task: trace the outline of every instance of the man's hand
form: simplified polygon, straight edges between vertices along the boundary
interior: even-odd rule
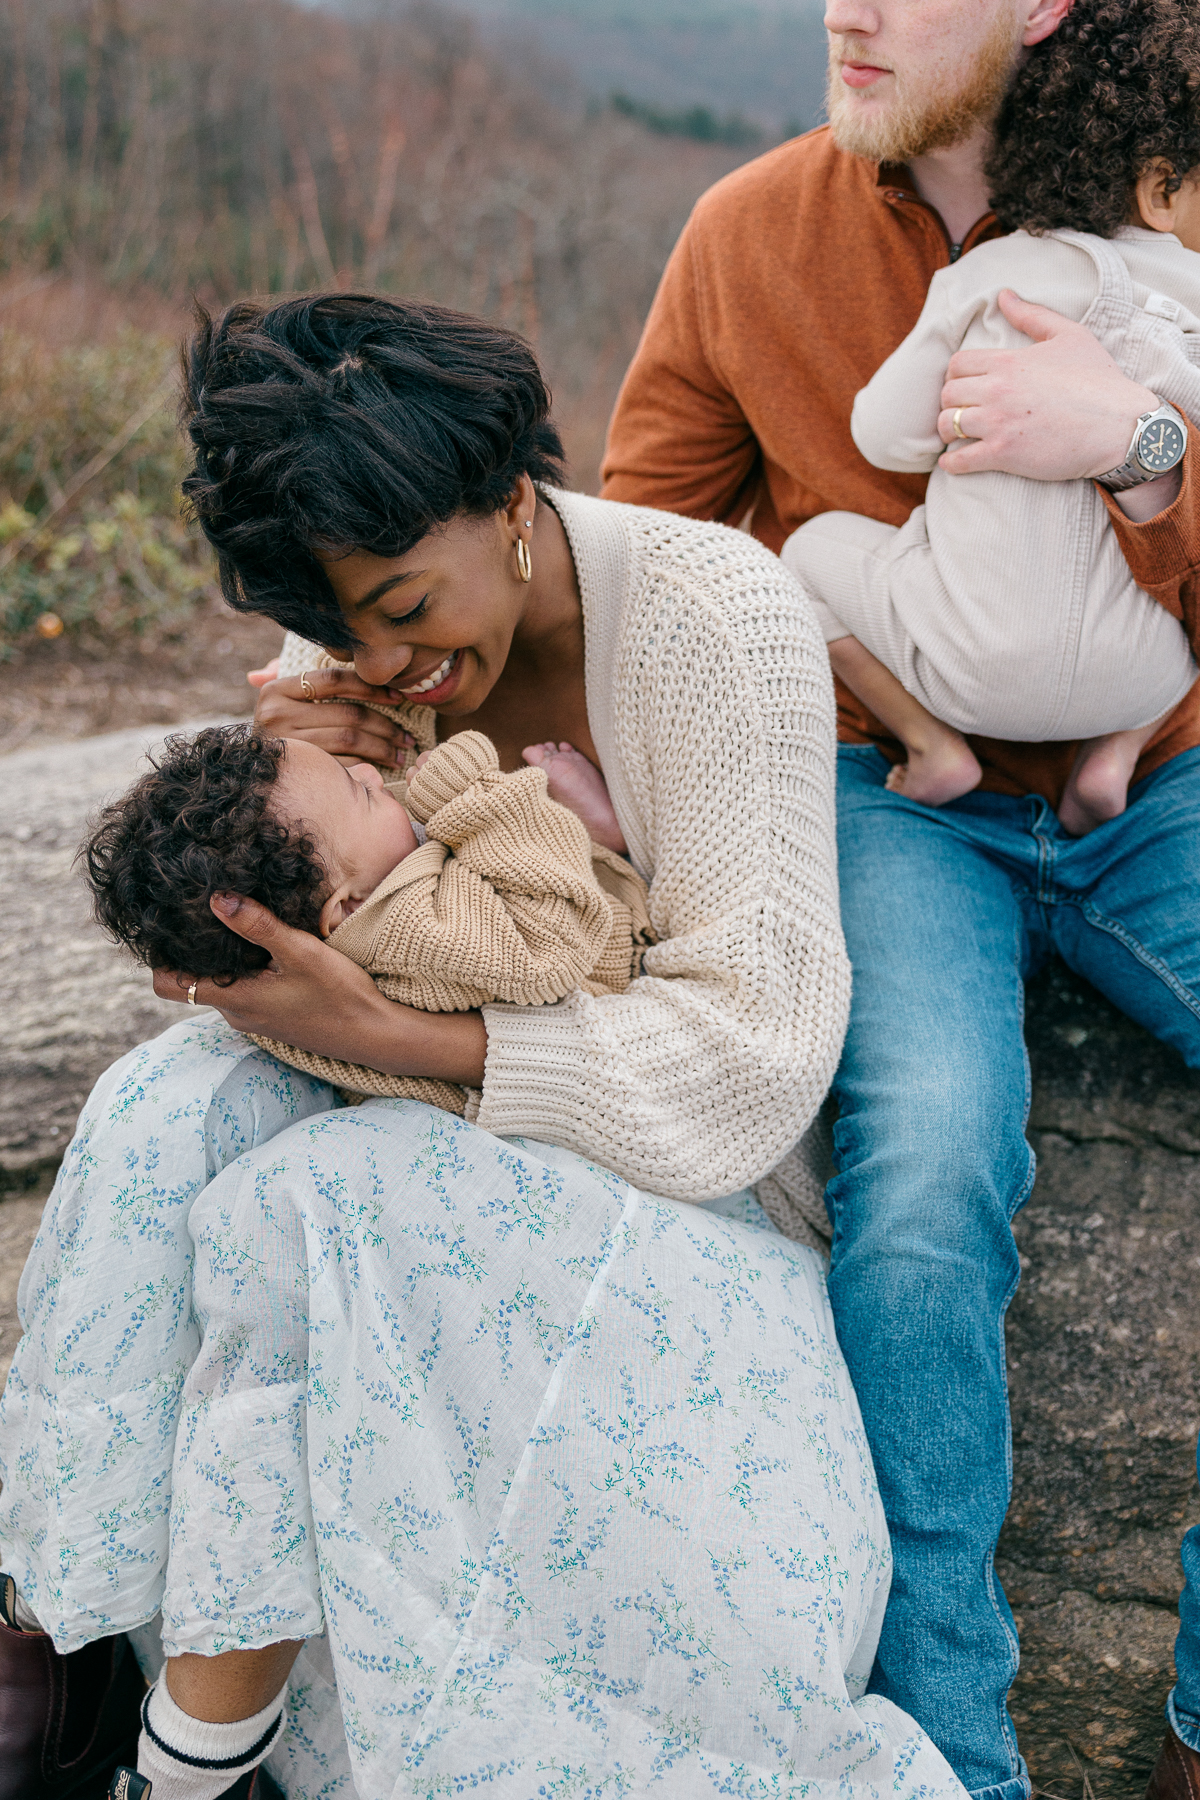
[[[273,736],[301,738],[350,763],[366,761],[385,766],[403,765],[405,750],[415,742],[410,734],[392,720],[356,702],[366,699],[393,706],[405,699],[399,689],[371,687],[350,668],[310,670],[304,678],[316,697],[310,701],[302,686],[300,677],[270,678],[261,686],[254,721],[261,730]],[[248,679],[258,676],[267,670],[250,672]]]
[[[1125,460],[1138,416],[1160,404],[1153,392],[1128,378],[1087,328],[1047,308],[1023,301],[1010,290],[1002,290],[998,301],[1006,319],[1033,341],[1027,348],[1012,350],[963,349],[956,353],[948,366],[937,430],[949,447],[939,465],[954,474],[994,470],[1045,481],[1081,479],[1105,474]],[[972,442],[960,441],[954,429],[954,411],[961,408],[960,428]]]
[[[233,931],[268,950],[272,959],[268,967],[225,986],[204,978],[196,986],[195,1004],[216,1008],[234,1028],[395,1075],[421,1076],[481,1087],[486,1051],[486,1031],[479,1013],[429,1014],[387,1000],[364,970],[313,935],[288,927],[258,902],[234,895],[214,896],[212,910]],[[185,1002],[192,977],[183,971],[156,970],[153,990],[162,999]]]

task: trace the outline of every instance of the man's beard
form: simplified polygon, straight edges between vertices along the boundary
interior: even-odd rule
[[[974,60],[966,84],[955,94],[932,82],[926,85],[894,75],[896,89],[891,106],[871,117],[856,105],[856,91],[847,88],[840,75],[841,61],[855,62],[853,39],[830,36],[827,107],[834,142],[844,151],[876,161],[898,164],[963,141],[980,125],[994,122],[1016,66],[1020,39],[1013,16],[1002,12]]]

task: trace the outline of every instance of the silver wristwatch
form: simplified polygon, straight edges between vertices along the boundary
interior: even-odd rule
[[[1120,492],[1154,479],[1174,469],[1184,456],[1188,437],[1187,423],[1180,413],[1170,404],[1160,404],[1157,408],[1139,416],[1126,458],[1119,466],[1096,478],[1102,486],[1114,492]]]

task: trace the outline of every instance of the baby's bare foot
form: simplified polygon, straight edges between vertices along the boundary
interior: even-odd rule
[[[957,732],[945,727],[930,737],[929,743],[919,747],[909,744],[907,762],[893,767],[886,780],[886,787],[891,791],[930,806],[944,805],[974,789],[982,778],[981,766],[964,738]]]
[[[549,797],[571,810],[584,823],[593,841],[622,854],[627,853],[627,845],[612,805],[603,775],[592,763],[569,743],[548,741],[525,748],[522,753],[524,761],[546,772]]]
[[[1085,835],[1101,824],[1120,815],[1126,809],[1128,789],[1144,733],[1116,733],[1083,744],[1066,787],[1057,814],[1067,833],[1077,837]]]

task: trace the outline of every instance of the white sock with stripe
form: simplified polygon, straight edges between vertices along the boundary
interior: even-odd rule
[[[251,1717],[232,1723],[209,1723],[186,1714],[169,1695],[164,1676],[149,1692],[141,1710],[143,1727],[139,1741],[137,1771],[152,1781],[152,1800],[217,1800],[247,1771],[257,1766],[275,1745],[284,1727],[287,1683],[267,1706]]]

